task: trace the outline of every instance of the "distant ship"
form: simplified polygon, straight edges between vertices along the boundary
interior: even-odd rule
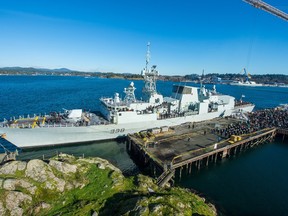
[[[255,81],[251,81],[250,78],[251,78],[250,73],[249,75],[244,67],[243,71],[244,70],[245,81],[241,80],[242,81],[234,81],[230,83],[230,85],[245,86],[256,87],[263,86],[263,84],[256,83]]]
[[[147,49],[146,64],[141,73],[144,79],[144,86],[142,90],[143,96],[141,100],[136,99],[134,92],[136,89],[133,82],[124,90],[125,96],[122,100],[117,92],[113,97],[103,98],[100,99],[100,113],[96,112],[85,112],[81,109],[65,110],[61,113],[53,112],[48,115],[38,116],[21,116],[18,118],[11,118],[0,123],[0,133],[9,141],[19,147],[25,148],[52,145],[71,144],[104,140],[113,139],[143,130],[154,128],[164,128],[189,122],[197,122],[211,119],[219,117],[229,116],[234,113],[252,112],[254,104],[235,101],[233,96],[219,94],[216,90],[215,86],[210,90],[206,89],[204,85],[199,88],[185,85],[174,85],[172,91],[172,97],[164,97],[156,91],[156,81],[159,74],[154,64],[151,68],[148,67],[150,59],[150,45],[148,42]]]

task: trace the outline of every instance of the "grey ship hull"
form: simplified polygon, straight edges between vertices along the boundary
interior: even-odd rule
[[[251,112],[255,105],[245,105],[247,106],[238,107],[231,110],[227,110],[224,112],[213,112],[202,114],[193,115],[181,117],[163,119],[155,121],[140,122],[125,124],[115,124],[99,125],[75,127],[42,127],[30,129],[10,128],[0,128],[0,134],[6,134],[6,139],[19,147],[26,148],[46,146],[53,145],[70,144],[105,140],[114,139],[128,134],[155,127],[178,125],[187,122],[196,122],[213,119],[223,115],[224,116],[230,116],[234,112],[238,111],[240,107],[244,112]]]

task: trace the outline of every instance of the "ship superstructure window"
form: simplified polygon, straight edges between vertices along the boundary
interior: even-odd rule
[[[184,86],[175,86],[177,85],[173,86],[173,91],[172,89],[173,93],[184,94],[192,94],[192,88],[191,88]]]

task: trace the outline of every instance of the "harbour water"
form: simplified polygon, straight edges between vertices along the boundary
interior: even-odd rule
[[[113,164],[119,168],[120,168],[122,172],[126,175],[132,175],[136,174],[140,172],[137,167],[129,157],[128,153],[126,151],[126,146],[125,142],[107,141],[101,141],[103,142],[98,142],[86,144],[77,145],[69,146],[59,146],[55,147],[51,146],[43,148],[37,148],[33,149],[25,150],[21,153],[17,159],[22,160],[28,160],[32,158],[43,159],[47,159],[55,156],[60,153],[64,153],[72,155],[76,157],[100,157],[109,160]]]
[[[220,163],[199,171],[190,176],[184,176],[177,184],[196,190],[213,200],[219,209],[227,215],[286,215],[288,211],[287,203],[288,199],[288,175],[286,171],[288,164],[288,144],[283,144],[279,142],[273,142],[248,151],[233,158],[225,160]],[[13,116],[30,115],[54,111],[62,111],[63,108],[68,109],[83,108],[89,110],[97,110],[99,106],[98,99],[103,96],[111,96],[116,92],[124,96],[123,89],[132,81],[126,80],[55,76],[0,76],[0,120],[7,119]],[[126,153],[125,144],[112,141],[106,141],[76,146],[58,147],[49,147],[45,149],[35,149],[27,150],[21,153],[20,159],[39,158],[48,158],[60,152],[72,154],[79,156],[99,156],[110,161],[128,174],[140,172]],[[217,90],[222,93],[232,95],[238,99],[245,94],[245,100],[250,101],[256,104],[256,109],[271,108],[283,103],[288,103],[288,88],[268,87],[246,87],[222,85],[218,85]],[[158,81],[157,85],[158,91],[165,96],[170,95],[173,83]],[[143,81],[134,81],[136,89],[136,97],[140,98]],[[188,83],[181,84],[194,85]]]
[[[279,142],[269,144],[265,144],[256,148],[246,151],[235,157],[227,159],[200,171],[188,176],[184,176],[178,184],[184,187],[193,188],[212,200],[220,211],[226,215],[287,215],[288,208],[287,204],[288,198],[288,176],[286,170],[288,163],[288,143],[284,144]]]

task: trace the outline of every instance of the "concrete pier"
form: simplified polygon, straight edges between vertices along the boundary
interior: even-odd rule
[[[243,134],[240,136],[232,136],[229,138],[224,138],[221,136],[214,133],[213,129],[218,128],[222,128],[234,122],[240,120],[226,118],[226,119],[221,118],[199,123],[187,123],[174,127],[170,127],[168,131],[155,134],[148,130],[133,134],[129,134],[127,137],[127,149],[131,156],[142,166],[149,166],[152,173],[157,179],[157,184],[162,187],[164,186],[175,177],[176,169],[180,179],[183,171],[190,174],[195,170],[198,170],[212,163],[216,163],[218,160],[235,155],[245,150],[266,142],[271,142],[277,133],[283,133],[286,137],[288,134],[288,130],[278,130],[275,128],[267,128],[248,134]]]

